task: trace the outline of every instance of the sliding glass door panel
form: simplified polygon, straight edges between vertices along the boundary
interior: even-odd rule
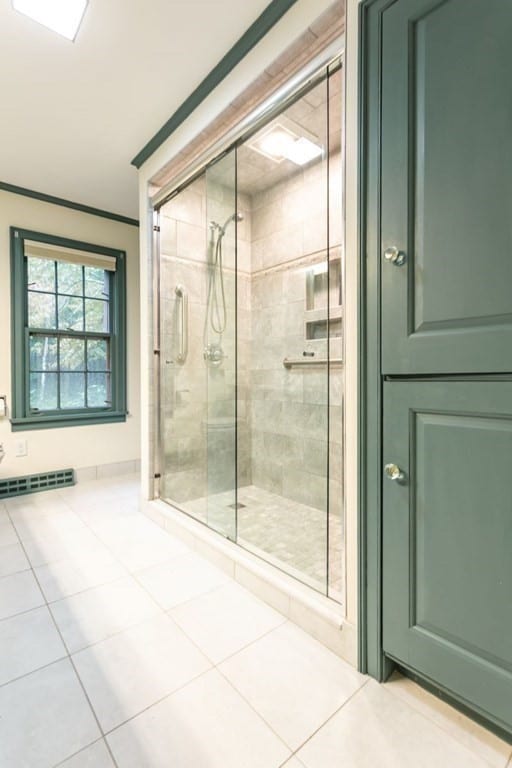
[[[237,333],[236,296],[237,236],[238,218],[236,188],[236,150],[232,150],[206,170],[207,272],[206,305],[203,321],[203,360],[207,389],[207,410],[203,425],[206,448],[207,523],[210,527],[232,540],[236,540],[237,501],[236,497],[237,453],[236,431],[237,427]]]

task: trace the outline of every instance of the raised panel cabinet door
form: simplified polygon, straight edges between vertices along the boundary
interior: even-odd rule
[[[382,82],[381,207],[381,248],[383,372],[390,374],[429,373],[491,373],[512,372],[512,2],[501,0],[398,0],[383,13],[381,61]]]
[[[383,645],[386,654],[452,693],[504,729],[512,732],[512,382],[394,382],[384,384],[384,464],[388,466],[383,479]]]

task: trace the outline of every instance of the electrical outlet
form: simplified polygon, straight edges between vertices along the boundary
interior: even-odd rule
[[[28,446],[26,438],[25,440],[17,440],[15,443],[15,457],[23,457],[27,456],[28,452]]]

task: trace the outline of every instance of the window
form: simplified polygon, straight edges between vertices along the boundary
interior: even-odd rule
[[[125,310],[125,252],[11,227],[12,320],[13,328],[13,411],[11,421],[13,430],[32,429],[118,421],[126,419]]]

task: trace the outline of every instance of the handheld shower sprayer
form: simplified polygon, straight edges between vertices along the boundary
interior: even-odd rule
[[[225,234],[226,230],[230,223],[234,221],[238,223],[239,222],[243,221],[243,216],[240,212],[236,212],[230,216],[226,221],[222,227],[220,227],[220,235],[222,238]]]
[[[218,343],[208,343],[208,325],[217,336],[222,336],[226,328],[227,320],[226,300],[224,283],[223,260],[222,242],[230,223],[244,221],[241,213],[235,212],[225,222],[223,226],[214,221],[210,221],[210,237],[209,276],[208,293],[204,332],[204,356],[206,361],[218,366],[222,362],[223,356],[220,339]]]

